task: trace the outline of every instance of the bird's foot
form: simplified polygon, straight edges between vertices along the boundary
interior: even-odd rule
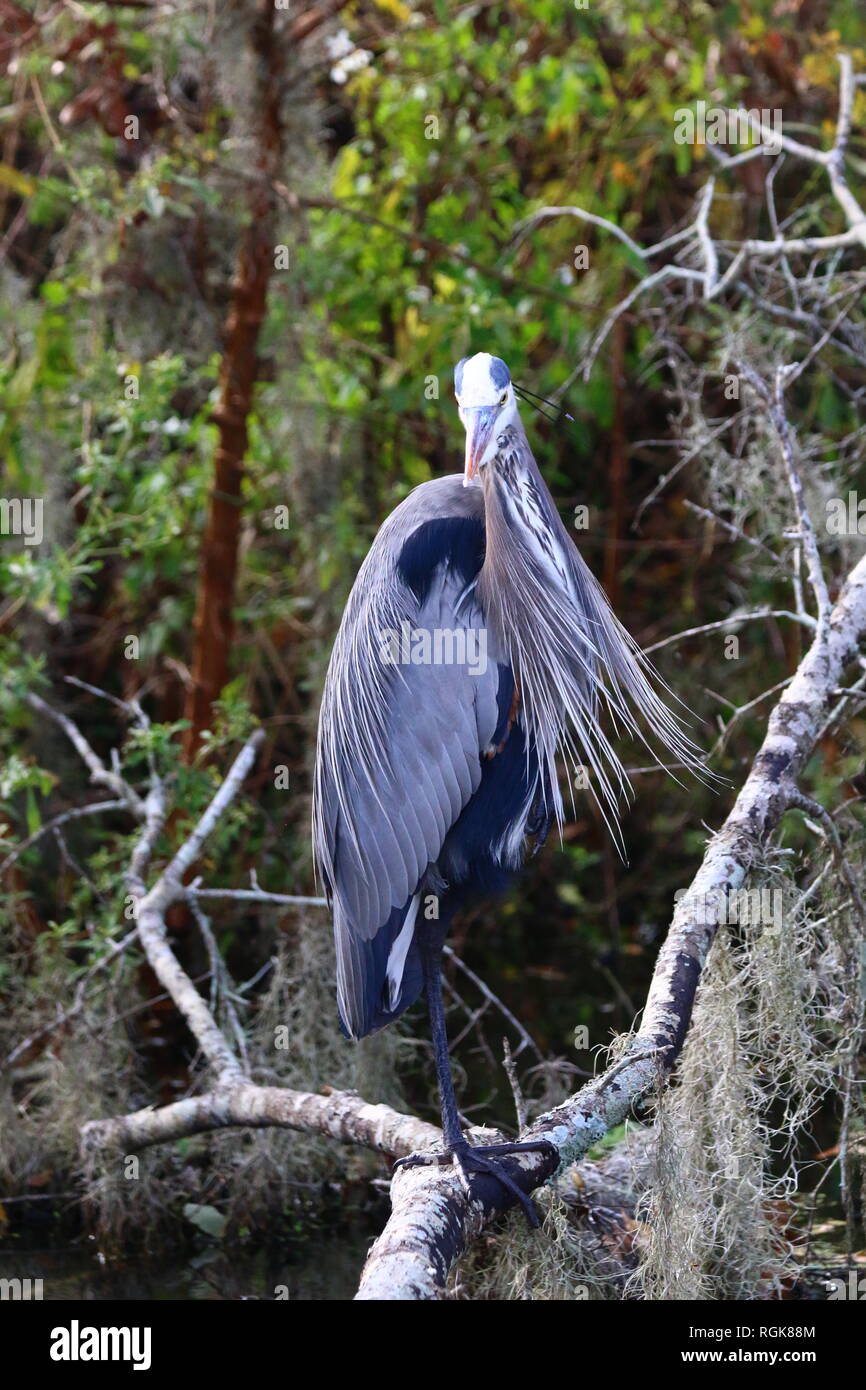
[[[521,1189],[496,1159],[524,1152],[549,1152],[556,1154],[556,1148],[547,1141],[506,1142],[501,1144],[473,1146],[464,1140],[443,1153],[415,1154],[399,1160],[394,1165],[394,1169],[421,1166],[456,1166],[461,1176],[464,1187],[469,1195],[469,1178],[472,1173],[482,1173],[494,1177],[514,1196],[521,1206],[531,1227],[538,1228],[540,1224],[538,1213],[530,1196]]]

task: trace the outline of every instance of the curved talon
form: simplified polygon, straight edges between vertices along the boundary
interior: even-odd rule
[[[558,1157],[556,1146],[545,1140],[507,1143],[473,1147],[467,1142],[444,1153],[416,1154],[397,1160],[393,1169],[421,1166],[443,1166],[450,1163],[458,1167],[467,1189],[471,1172],[484,1173],[494,1178],[513,1195],[522,1207],[531,1227],[537,1229],[541,1224],[535,1204],[494,1158],[524,1152],[543,1152],[549,1150]]]
[[[395,1161],[393,1165],[393,1170],[418,1166],[444,1166],[451,1163],[453,1159],[453,1154],[449,1151],[444,1153],[418,1154],[410,1155]]]

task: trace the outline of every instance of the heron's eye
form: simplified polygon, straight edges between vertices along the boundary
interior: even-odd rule
[[[501,407],[505,405],[507,401],[508,397],[508,391],[504,392],[499,401],[499,406]]]

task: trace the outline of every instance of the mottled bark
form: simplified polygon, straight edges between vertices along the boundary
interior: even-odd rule
[[[211,1130],[232,1127],[281,1127],[321,1135],[397,1157],[431,1146],[441,1136],[438,1128],[384,1105],[373,1104],[353,1093],[333,1091],[324,1095],[244,1083],[224,1085],[213,1091],[154,1110],[149,1107],[125,1116],[87,1123],[81,1130],[82,1150],[87,1155],[108,1147],[127,1152]]]

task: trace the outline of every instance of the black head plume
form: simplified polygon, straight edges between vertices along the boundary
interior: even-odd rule
[[[563,406],[513,382],[513,389],[530,407],[534,409],[546,419],[552,423],[557,424],[562,419],[576,423],[575,418]],[[545,405],[557,413],[551,415],[541,407]]]

